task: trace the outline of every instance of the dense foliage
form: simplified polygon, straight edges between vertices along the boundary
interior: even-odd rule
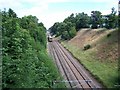
[[[111,13],[107,15],[101,15],[103,14],[99,11],[91,11],[91,16],[89,16],[83,12],[84,13],[79,13],[75,15],[73,13],[69,16],[66,18],[65,19],[63,22],[57,22],[50,28],[49,29],[52,35],[61,36],[62,39],[66,40],[66,39],[68,40],[75,36],[77,31],[78,31],[82,28],[90,28],[94,29],[101,28],[105,28],[109,29],[116,28],[118,25],[118,15],[117,17],[116,12],[114,6],[111,10]]]
[[[54,87],[51,82],[59,78],[58,72],[57,71],[52,61],[48,56],[46,50],[46,29],[43,24],[44,23],[38,23],[38,20],[36,16],[28,15],[30,16],[25,16],[21,18],[18,18],[15,12],[11,9],[10,9],[6,12],[7,11],[3,11],[1,12],[2,16],[2,43],[3,49],[2,47],[3,57],[3,71],[2,82],[3,88],[41,88],[50,87],[48,88]]]

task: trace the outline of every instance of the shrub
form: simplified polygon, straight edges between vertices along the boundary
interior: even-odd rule
[[[76,30],[75,27],[72,27],[70,31],[70,35],[71,37],[69,38],[73,38],[76,34]]]
[[[110,32],[108,35],[107,33],[107,37],[110,37],[111,36]]]
[[[69,35],[67,31],[64,31],[62,35],[61,36],[62,39],[67,40],[69,39]]]
[[[85,45],[83,50],[87,50],[91,48],[91,45],[87,44],[88,45]]]
[[[50,88],[55,87],[52,85],[52,81],[55,80],[62,80],[61,75],[60,77],[59,73],[52,60],[48,55],[46,49],[46,35],[44,26],[40,26],[37,24],[40,24],[36,22],[36,17],[29,15],[31,16],[23,17],[26,18],[26,19],[17,18],[12,18],[8,16],[7,12],[3,12],[5,13],[2,13],[5,20],[2,20],[2,27],[2,32],[4,32],[2,35],[2,54],[3,58],[2,69],[2,88],[43,88]],[[30,22],[29,23],[29,26],[28,24],[26,28],[23,22],[26,20],[27,19],[27,20],[26,23]],[[64,84],[58,85],[55,86],[57,87],[64,87]],[[19,22],[20,21],[23,23],[19,24]]]

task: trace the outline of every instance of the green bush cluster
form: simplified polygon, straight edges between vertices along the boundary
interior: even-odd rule
[[[4,11],[0,12],[2,15],[2,45],[3,63],[2,68],[3,68],[2,84],[3,88],[46,88],[53,88],[52,81],[59,79],[59,75],[52,61],[48,56],[46,50],[46,33],[45,35],[46,29],[42,23],[38,23],[38,21],[37,17],[31,15],[22,17],[23,18],[18,18],[15,12],[11,9],[9,9],[8,12]]]
[[[107,37],[110,37],[111,35],[111,33],[107,34]]]
[[[72,23],[67,21],[67,22],[56,23],[50,28],[50,32],[53,34],[56,34],[56,36],[61,36],[61,39],[66,40],[68,40],[72,38],[76,35],[76,31],[75,27]]]
[[[87,44],[88,45],[85,45],[83,50],[87,50],[91,48],[91,45]]]

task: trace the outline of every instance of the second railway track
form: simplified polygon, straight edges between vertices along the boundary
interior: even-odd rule
[[[58,82],[60,83],[65,82],[67,87],[70,88],[80,88],[84,90],[87,88],[91,89],[91,90],[99,88],[102,88],[100,84],[97,83],[99,82],[97,82],[87,75],[89,73],[86,73],[77,60],[69,54],[69,53],[58,41],[54,40],[52,41],[54,42],[49,42],[49,51],[55,62],[61,74],[64,78],[64,81],[56,81],[54,82]]]

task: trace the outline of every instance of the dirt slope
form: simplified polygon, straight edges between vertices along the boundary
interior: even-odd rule
[[[110,60],[108,61],[113,62],[117,60],[118,54],[118,35],[117,32],[119,31],[114,29],[108,30],[102,28],[100,29],[81,29],[74,38],[69,41],[68,43],[72,44],[78,47],[82,50],[83,50],[84,46],[88,44],[92,45],[91,46],[90,50],[89,48],[88,50],[94,51],[96,54],[95,56],[102,61],[105,60]]]

